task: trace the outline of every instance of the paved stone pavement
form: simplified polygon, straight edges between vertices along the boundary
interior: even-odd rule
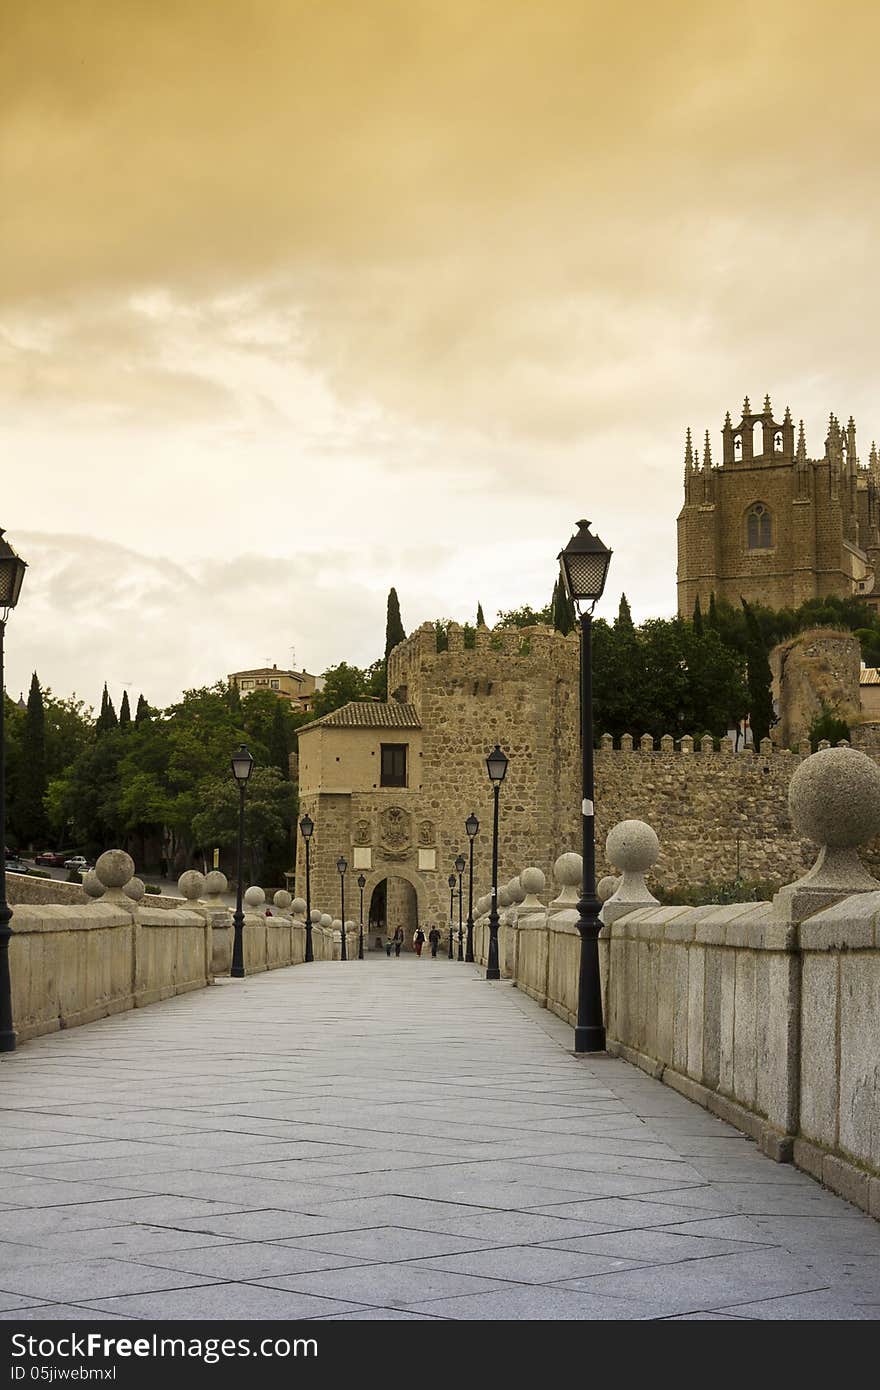
[[[794,1169],[774,1164],[735,1130],[618,1059],[574,1059],[571,1030],[507,984],[488,985],[474,967],[444,960],[380,957],[361,962],[319,963],[232,982],[32,1042],[1,1059],[0,1319],[103,1319],[876,1319],[880,1314],[880,1225]]]

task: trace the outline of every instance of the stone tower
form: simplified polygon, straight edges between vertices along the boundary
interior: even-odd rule
[[[753,412],[747,396],[737,425],[727,413],[722,431],[721,458],[713,460],[708,430],[701,456],[688,428],[685,447],[684,503],[678,518],[678,611],[689,618],[698,595],[705,614],[711,593],[737,606],[741,597],[775,608],[796,607],[811,597],[872,595],[876,568],[880,560],[880,468],[876,446],[872,446],[869,464],[862,467],[857,457],[856,428],[852,416],[844,428],[832,413],[822,458],[809,459],[802,420],[796,436],[789,408],[777,423],[768,395],[761,411]]]
[[[559,850],[580,844],[578,639],[542,626],[525,629],[477,628],[474,647],[465,647],[463,629],[453,622],[448,629],[448,647],[439,651],[435,626],[428,622],[393,650],[388,662],[388,702],[357,701],[298,729],[300,800],[316,824],[311,853],[312,903],[337,913],[340,894],[336,858],[344,853],[352,870],[348,878],[346,913],[358,917],[357,872],[365,875],[364,920],[413,928],[416,922],[445,925],[449,916],[448,879],[456,854],[469,852],[464,820],[473,810],[481,822],[475,847],[475,897],[487,891],[491,880],[492,795],[484,759],[497,741],[511,758],[500,801],[499,884],[531,863],[549,875]],[[296,891],[304,896],[303,855],[297,854]]]

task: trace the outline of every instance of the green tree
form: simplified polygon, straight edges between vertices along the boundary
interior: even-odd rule
[[[552,622],[555,629],[565,635],[574,629],[577,620],[574,605],[560,577],[558,577],[554,585],[551,603]]]
[[[257,766],[251,776],[246,793],[244,845],[251,881],[258,882],[272,851],[286,846],[291,826],[295,822],[298,806],[296,788],[273,767]],[[204,780],[200,788],[200,808],[192,820],[192,831],[195,843],[207,853],[214,845],[232,849],[238,841],[239,793],[231,778],[211,777]]]
[[[368,677],[365,671],[355,666],[343,662],[324,671],[324,688],[316,694],[313,703],[313,713],[316,718],[322,717],[347,703],[365,699],[368,695]]]
[[[387,661],[391,651],[407,637],[402,624],[399,602],[396,590],[393,586],[389,592],[387,603],[386,626],[384,658],[387,666]]]
[[[553,620],[552,607],[549,603],[543,608],[537,611],[527,604],[519,608],[498,612],[497,627],[515,627],[520,628],[543,624],[548,626]]]
[[[273,718],[268,740],[269,756],[269,763],[279,771],[285,780],[290,779],[290,767],[289,758],[293,734],[285,714],[286,702],[276,697]]]
[[[767,644],[752,606],[741,597],[746,627],[746,653],[750,724],[756,748],[762,739],[768,736],[774,717],[772,697],[772,674],[768,658]]]
[[[698,593],[694,604],[693,617],[693,625],[695,633],[698,637],[702,637],[704,630],[704,625],[699,595]]]
[[[481,602],[478,600],[476,618],[476,627],[485,626],[485,618]]]
[[[714,590],[710,592],[709,606],[707,618],[707,625],[714,630],[718,631],[718,622],[716,600]]]
[[[96,725],[96,731],[100,736],[118,727],[118,719],[105,682],[103,689],[101,709]]]
[[[32,677],[22,731],[21,752],[21,764],[19,769],[16,801],[10,818],[15,825],[21,843],[38,847],[46,835],[47,823],[43,803],[47,788],[45,716],[42,693],[36,671]]]
[[[127,728],[132,724],[128,694],[127,689],[124,690],[119,713],[119,726],[122,730]]]
[[[135,716],[135,723],[140,724],[151,719],[151,710],[142,692],[138,698]]]

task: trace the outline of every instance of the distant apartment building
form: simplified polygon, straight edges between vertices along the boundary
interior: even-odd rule
[[[243,698],[257,690],[266,689],[306,712],[311,710],[315,694],[320,687],[320,680],[309,673],[290,670],[280,670],[277,665],[235,672],[228,675],[229,684],[236,687]]]

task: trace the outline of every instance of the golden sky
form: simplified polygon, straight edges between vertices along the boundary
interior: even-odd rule
[[[405,624],[547,600],[557,551],[585,514],[615,551],[607,608],[626,590],[638,615],[672,612],[684,426],[714,432],[747,392],[805,419],[810,452],[820,453],[828,411],[857,418],[862,458],[880,423],[876,383],[880,6],[874,3],[568,3],[552,0],[1,0],[0,22],[0,522],[32,564],[10,651],[10,687],[26,685],[34,665],[55,688],[97,697],[103,679],[134,682],[156,701],[268,655],[319,670],[341,658],[368,663],[382,647],[386,588],[397,585]]]

